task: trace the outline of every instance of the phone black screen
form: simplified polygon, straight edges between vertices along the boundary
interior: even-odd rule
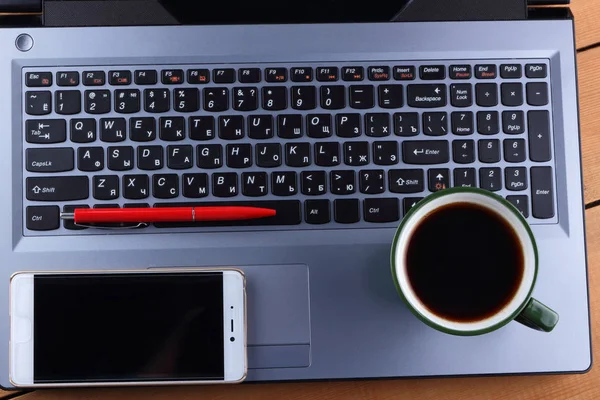
[[[43,275],[34,275],[34,383],[112,382],[129,381],[224,380],[223,307],[223,273],[146,273],[141,274]]]

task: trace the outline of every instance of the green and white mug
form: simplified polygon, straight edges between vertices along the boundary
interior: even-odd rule
[[[518,210],[510,203],[501,197],[490,192],[474,188],[452,188],[437,192],[427,197],[412,208],[407,214],[398,228],[393,241],[391,252],[391,267],[393,279],[399,294],[414,315],[428,325],[440,331],[451,334],[465,336],[480,335],[494,331],[515,320],[529,327],[540,331],[549,332],[557,325],[559,317],[557,313],[532,297],[538,273],[538,253],[535,238],[527,222]],[[436,210],[455,203],[468,203],[485,208],[498,216],[512,228],[522,246],[524,263],[522,279],[514,295],[503,308],[481,320],[466,322],[452,321],[434,313],[418,297],[412,287],[407,270],[407,253],[411,238],[421,221]]]

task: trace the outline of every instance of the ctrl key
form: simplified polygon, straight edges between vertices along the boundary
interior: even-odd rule
[[[26,208],[26,228],[35,231],[45,231],[58,229],[60,225],[60,214],[58,206],[30,206]]]

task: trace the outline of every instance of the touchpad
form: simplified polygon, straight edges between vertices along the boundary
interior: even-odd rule
[[[308,267],[302,264],[291,264],[289,265],[260,265],[238,267],[245,272],[247,280],[247,324],[248,346],[248,366],[252,369],[265,368],[308,367],[310,356],[310,325]]]

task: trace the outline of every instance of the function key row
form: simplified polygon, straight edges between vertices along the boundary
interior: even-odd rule
[[[84,86],[103,86],[108,81],[109,85],[120,86],[133,84],[142,85],[156,85],[159,81],[165,84],[182,84],[186,79],[189,84],[204,84],[210,82],[227,84],[238,81],[242,83],[257,83],[263,80],[273,83],[290,81],[297,82],[312,82],[314,76],[319,82],[346,81],[362,81],[366,79],[371,81],[408,80],[416,79],[418,69],[414,66],[370,66],[366,68],[359,66],[347,66],[341,68],[330,66],[320,67],[294,67],[289,69],[285,67],[261,68],[243,68],[236,70],[232,68],[202,69],[164,69],[160,71],[148,69],[132,71],[126,70],[97,71],[83,71],[81,79]],[[504,79],[517,79],[523,77],[522,64],[503,64],[499,66],[492,64],[477,64],[473,69],[471,65],[451,65],[448,69],[448,74],[451,79],[470,79],[474,76],[478,79],[495,79],[499,76]],[[53,83],[53,74],[49,72],[27,72],[25,82],[27,87],[50,87]],[[442,65],[419,66],[419,77],[423,80],[441,80],[446,78],[446,66]],[[56,73],[57,86],[77,86],[80,82],[79,71],[60,71]],[[525,74],[527,78],[545,78],[547,74],[547,66],[543,64],[525,64]]]

